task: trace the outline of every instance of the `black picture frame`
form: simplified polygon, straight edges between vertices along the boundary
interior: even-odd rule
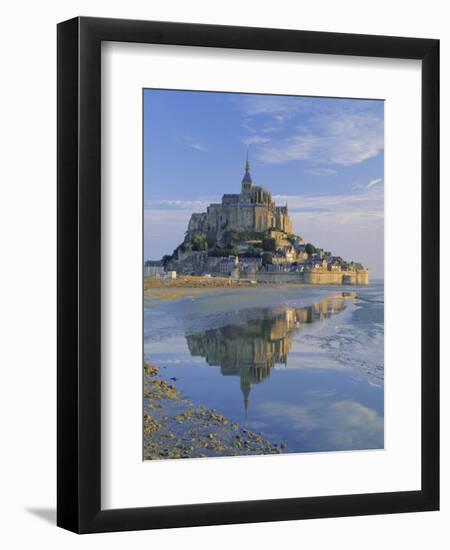
[[[162,22],[77,17],[59,24],[57,29],[58,51],[58,121],[57,132],[58,154],[58,271],[57,438],[57,525],[77,533],[86,533],[315,518],[439,510],[439,40],[427,39]],[[415,491],[311,497],[105,510],[101,510],[101,422],[100,407],[101,385],[101,283],[100,186],[101,68],[100,53],[102,41],[145,43],[391,58],[417,59],[422,61],[422,224],[421,421],[421,490]]]

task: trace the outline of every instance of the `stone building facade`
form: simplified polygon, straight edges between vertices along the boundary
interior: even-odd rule
[[[251,178],[249,161],[247,156],[245,172],[241,185],[241,194],[224,194],[221,203],[214,203],[209,205],[206,212],[192,214],[188,225],[187,238],[197,232],[201,232],[209,238],[219,240],[224,233],[228,231],[266,231],[272,228],[287,234],[292,233],[292,224],[288,212],[288,206],[276,206],[269,191],[260,186],[256,186]]]

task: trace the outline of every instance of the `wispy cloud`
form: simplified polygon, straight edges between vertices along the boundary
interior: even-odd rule
[[[358,183],[354,184],[352,188],[354,191],[369,190],[375,187],[383,187],[383,178],[375,178],[363,183]]]
[[[220,201],[219,196],[210,196],[212,197],[207,197],[195,199],[189,199],[185,200],[181,199],[146,199],[144,206],[145,210],[163,210],[168,208],[178,210],[187,210],[190,212],[204,211],[210,203]]]
[[[305,173],[309,175],[322,177],[323,176],[328,176],[337,175],[338,172],[336,170],[328,168],[316,168],[314,169],[306,170]]]
[[[268,127],[263,127],[259,130],[263,133],[268,133],[277,132],[282,128],[279,126],[266,126]]]
[[[384,127],[382,111],[377,108],[379,104],[346,100],[337,101],[324,99],[268,96],[248,97],[240,105],[244,118],[242,124],[243,128],[259,137],[272,132],[274,137],[270,142],[254,141],[259,145],[256,159],[267,164],[278,164],[296,161],[306,161],[314,164],[346,166],[356,165],[377,155],[384,148]]]
[[[375,186],[376,185],[380,184],[383,180],[382,178],[375,178],[377,179],[373,179],[368,182],[367,187],[369,189]]]
[[[370,113],[336,113],[331,115],[317,117],[313,122],[297,129],[295,133],[277,142],[260,148],[258,154],[258,160],[268,164],[275,164],[301,160],[334,165],[349,166],[358,164],[377,155],[384,148],[383,119]]]
[[[242,107],[247,116],[266,115],[270,115],[279,120],[292,116],[301,106],[300,102],[296,101],[296,98],[291,98],[271,96],[263,96],[257,96],[249,97],[242,103]]]
[[[242,142],[247,145],[259,144],[263,144],[269,142],[270,138],[262,136],[256,135],[257,136],[253,136],[242,139]]]
[[[198,151],[205,152],[207,151],[207,148],[199,143],[194,142],[190,142],[186,144],[190,147]]]
[[[246,115],[241,123],[241,127],[251,133],[265,134],[269,134],[273,133],[278,132],[282,129],[283,125],[283,119],[271,117],[266,120],[260,120],[257,118],[247,116]]]
[[[249,97],[239,105],[245,115],[241,127],[253,133],[261,133],[265,134],[278,132],[282,129],[285,122],[293,117],[300,107],[300,102],[287,98],[279,98],[272,96],[257,96],[253,97]]]
[[[316,224],[324,223],[327,227],[334,228],[339,224],[349,225],[349,231],[358,220],[365,226],[373,222],[382,223],[384,218],[384,191],[382,186],[375,186],[368,190],[337,194],[295,195],[274,195],[274,200],[281,205],[287,202],[291,215],[300,214],[304,226],[309,222]]]
[[[382,447],[383,443],[384,419],[377,411],[355,401],[345,400],[329,402],[325,399],[316,399],[309,403],[299,405],[273,402],[268,402],[258,405],[258,412],[264,416],[269,416],[273,420],[284,421],[288,420],[291,426],[295,428],[299,438],[310,441],[311,450],[314,450],[316,445],[323,449],[325,439],[325,446],[335,450],[354,449],[366,449]]]

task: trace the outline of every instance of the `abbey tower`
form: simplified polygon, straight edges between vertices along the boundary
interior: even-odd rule
[[[226,231],[251,231],[264,232],[270,229],[274,229],[288,234],[292,233],[292,224],[288,212],[288,206],[276,206],[269,192],[262,187],[254,184],[250,171],[250,164],[247,156],[244,176],[241,183],[241,194],[223,194],[221,203],[213,203],[209,205],[205,213],[193,213],[189,222],[187,233],[188,237],[195,233],[201,232],[210,239],[219,240]]]

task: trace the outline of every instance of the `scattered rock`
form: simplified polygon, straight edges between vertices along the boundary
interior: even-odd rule
[[[231,422],[216,410],[194,405],[190,400],[183,398],[176,386],[158,378],[160,368],[146,361],[144,367],[144,460],[158,460],[170,458],[196,458],[218,456],[277,454],[281,452],[283,443],[278,446],[264,440],[261,433],[256,434]],[[177,381],[177,377],[171,377],[171,381]]]

